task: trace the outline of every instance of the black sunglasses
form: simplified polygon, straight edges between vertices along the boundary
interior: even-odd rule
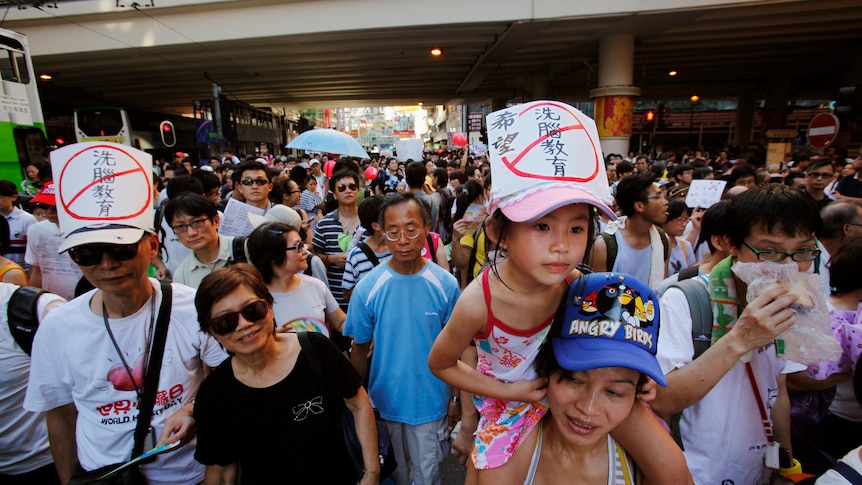
[[[259,186],[263,186],[269,184],[269,181],[266,179],[260,178],[258,179],[243,179],[241,182],[242,185],[249,186],[255,184]]]
[[[102,260],[104,254],[106,254],[115,261],[126,261],[135,257],[138,253],[139,246],[143,238],[137,242],[130,244],[91,244],[74,247],[69,250],[69,254],[72,260],[77,264],[81,266],[91,266],[99,264]]]
[[[265,317],[269,308],[265,300],[261,299],[248,304],[238,311],[224,314],[211,318],[208,323],[211,330],[218,335],[223,336],[235,331],[239,324],[239,315],[241,314],[246,321],[251,322],[257,322]]]
[[[338,193],[343,192],[349,188],[351,191],[355,191],[358,189],[358,185],[354,183],[349,183],[351,184],[344,184],[338,185],[337,189]]]

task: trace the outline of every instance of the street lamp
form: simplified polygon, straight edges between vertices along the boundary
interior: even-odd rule
[[[694,146],[693,131],[693,117],[695,104],[699,101],[699,95],[692,95],[690,98],[691,103],[690,112],[690,146]]]

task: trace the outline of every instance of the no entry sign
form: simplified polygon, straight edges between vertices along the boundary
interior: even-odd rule
[[[837,117],[829,113],[821,113],[814,118],[809,125],[808,130],[808,140],[810,145],[815,148],[825,148],[832,144],[837,136],[840,124]]]

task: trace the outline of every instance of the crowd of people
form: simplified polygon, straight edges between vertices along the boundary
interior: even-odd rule
[[[794,153],[774,165],[724,149],[608,156],[597,164],[599,179],[585,182],[557,176],[529,177],[512,173],[498,156],[492,133],[491,153],[474,157],[462,150],[426,153],[422,160],[330,158],[327,154],[274,155],[264,148],[242,161],[229,151],[197,164],[184,152],[153,167],[146,222],[136,217],[64,231],[68,208],[58,202],[50,163],[28,165],[22,185],[0,179],[0,303],[7,307],[17,286],[31,285],[49,291],[33,304],[39,324],[30,354],[4,324],[0,325],[0,483],[68,483],[73,476],[121,463],[155,446],[180,442],[181,446],[133,469],[149,483],[352,483],[441,484],[443,459],[453,452],[467,468],[467,483],[680,483],[754,485],[818,480],[819,485],[844,483],[822,451],[862,473],[862,383],[858,374],[862,256],[862,156],[851,161],[839,150]],[[842,356],[806,365],[784,358],[782,334],[799,323],[807,296],[821,303]],[[816,280],[816,295],[799,294],[780,284],[754,295],[736,268],[745,263],[790,263]],[[685,202],[693,180],[726,179],[722,200],[709,207],[691,207]],[[388,433],[398,466],[390,477],[381,477],[378,430]],[[353,465],[342,427],[353,426],[361,448],[360,467]],[[152,420],[139,426],[137,415],[152,408]]]

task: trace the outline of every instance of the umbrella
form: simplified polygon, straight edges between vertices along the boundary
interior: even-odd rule
[[[314,151],[336,153],[342,155],[363,158],[371,158],[357,140],[346,134],[333,129],[314,129],[303,133],[289,143],[285,148],[291,148],[309,151]]]

